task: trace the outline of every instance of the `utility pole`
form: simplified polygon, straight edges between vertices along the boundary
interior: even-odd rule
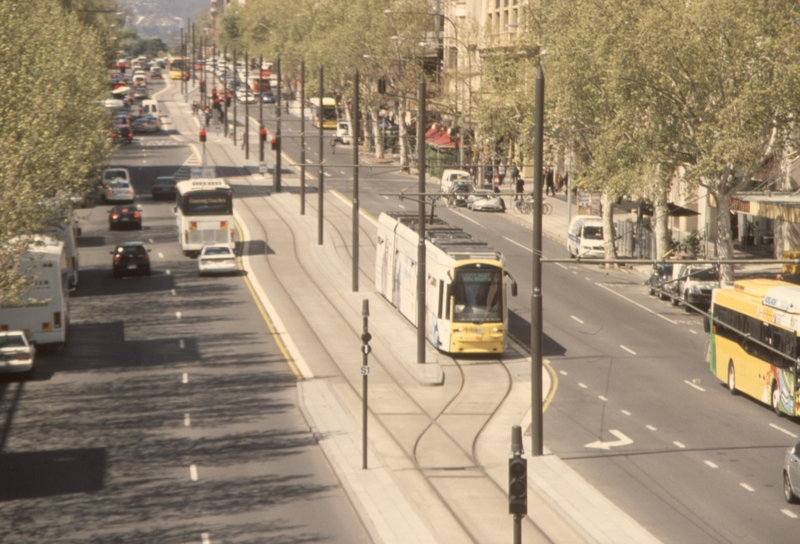
[[[543,368],[542,337],[543,332],[542,311],[542,282],[541,271],[542,235],[542,208],[543,139],[544,105],[544,74],[541,64],[538,70],[535,86],[534,169],[534,195],[532,241],[532,283],[531,306],[531,391],[532,420],[531,435],[532,443],[531,456],[543,456],[543,413],[542,372]]]
[[[223,61],[224,66],[223,79],[223,90],[224,126],[224,135],[227,139],[228,133],[228,104],[227,95],[228,91],[227,84],[227,47],[225,47],[223,51]]]
[[[355,118],[352,122],[353,127],[351,136],[353,148],[353,195],[352,218],[352,291],[357,292],[359,288],[359,213],[360,209],[359,198],[359,154],[357,138],[358,130],[359,94],[359,72],[356,68],[354,75],[353,110],[353,117]]]
[[[181,26],[180,33],[180,51],[183,58],[183,66],[180,78],[180,84],[181,94],[185,94],[184,88],[185,82],[184,73],[187,68],[188,59],[186,58],[184,41],[185,39],[184,34],[184,30]]]
[[[324,200],[323,195],[324,185],[323,152],[324,152],[323,137],[323,117],[322,110],[324,91],[323,79],[324,73],[324,68],[320,64],[319,71],[319,103],[317,119],[318,121],[318,133],[319,137],[318,148],[319,165],[318,168],[318,245],[323,245],[323,212]]]
[[[305,121],[305,64],[304,57],[301,61],[300,103],[300,141],[301,145],[300,156],[300,215],[305,215],[305,182],[306,164]]]
[[[232,57],[233,75],[233,81],[234,91],[232,100],[233,106],[233,142],[234,146],[236,145],[237,135],[237,123],[236,106],[237,102],[236,93],[236,83],[238,79],[238,74],[236,70],[236,51],[234,48]]]
[[[258,91],[259,111],[259,162],[264,162],[264,139],[262,139],[261,134],[264,129],[263,116],[262,81],[263,55],[259,55],[258,80],[258,85],[259,93]]]
[[[425,296],[426,262],[425,227],[426,215],[425,211],[426,191],[425,129],[426,121],[426,83],[424,75],[420,75],[418,105],[417,129],[418,179],[418,191],[419,195],[418,210],[418,241],[417,264],[417,280],[416,284],[417,296],[416,320],[417,330],[417,363],[425,364]]]
[[[245,111],[245,125],[243,138],[245,149],[245,156],[246,160],[249,160],[249,152],[250,148],[249,143],[249,80],[249,62],[247,50],[245,52],[245,75],[244,79],[245,89],[244,97]]]
[[[282,95],[281,90],[282,84],[280,56],[276,61],[277,82],[276,115],[276,147],[274,178],[274,189],[276,193],[281,192],[281,177],[282,173],[281,154],[282,145],[281,138],[281,126],[282,122],[281,109],[281,103]]]

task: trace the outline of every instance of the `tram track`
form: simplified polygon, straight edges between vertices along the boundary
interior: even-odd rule
[[[511,392],[512,374],[500,358],[479,360],[481,367],[496,367],[503,375],[503,387],[502,394],[489,411],[479,414],[484,420],[472,437],[468,449],[442,423],[443,416],[459,416],[458,412],[452,410],[460,400],[469,403],[465,396],[468,389],[468,379],[474,359],[460,361],[457,357],[447,356],[458,373],[459,384],[456,390],[439,410],[432,412],[410,391],[395,374],[397,370],[389,366],[374,355],[372,364],[380,367],[390,381],[427,420],[422,430],[417,433],[409,447],[392,429],[380,412],[369,406],[369,413],[401,450],[406,451],[415,468],[464,532],[474,542],[480,541],[449,502],[447,496],[435,485],[433,473],[441,472],[441,467],[427,466],[424,459],[427,453],[423,442],[435,428],[448,439],[449,446],[463,453],[471,461],[471,466],[456,467],[463,470],[477,471],[501,492],[505,494],[505,489],[495,482],[479,462],[477,450],[481,434]],[[290,240],[283,240],[291,249],[298,274],[302,271],[303,279],[313,286],[351,331],[355,340],[360,336],[361,330],[356,330],[328,293],[305,263],[308,257],[301,256],[296,234],[288,217],[289,212],[281,206],[274,203],[264,194],[263,187],[252,184],[247,169],[239,167],[242,178],[250,188],[247,195],[237,195],[237,205],[242,205],[255,220],[259,231],[254,238],[262,237],[269,248],[269,236],[264,219],[251,203],[254,198],[271,211],[288,232]],[[342,250],[352,259],[352,249],[348,244],[348,238],[336,222],[350,219],[338,206],[329,203],[324,221],[329,235],[333,238],[337,253]],[[342,378],[356,398],[362,397],[359,385],[339,365],[333,353],[328,350],[323,339],[311,329],[321,348],[336,365]],[[292,292],[286,280],[273,266],[266,256],[263,261],[286,293]],[[236,164],[236,160],[223,145],[218,148],[226,156],[228,164]],[[375,243],[371,233],[360,227],[362,240],[364,235],[374,249]],[[307,210],[316,213],[315,199],[309,199],[306,203]],[[371,280],[371,273],[359,264],[359,273]],[[297,302],[289,296],[294,308],[300,315],[304,315]],[[541,536],[550,542],[546,534],[537,527]],[[331,218],[332,210],[339,216]]]

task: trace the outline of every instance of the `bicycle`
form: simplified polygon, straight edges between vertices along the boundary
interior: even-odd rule
[[[531,214],[533,210],[534,200],[533,194],[527,194],[525,195],[515,195],[512,209],[517,213],[524,214]],[[542,214],[545,215],[552,213],[552,205],[543,201],[542,206]]]

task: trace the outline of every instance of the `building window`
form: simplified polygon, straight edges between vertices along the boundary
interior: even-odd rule
[[[500,0],[495,0],[495,9],[499,9],[500,7]]]

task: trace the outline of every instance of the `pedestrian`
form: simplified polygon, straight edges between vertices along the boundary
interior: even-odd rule
[[[506,173],[506,167],[505,163],[501,162],[498,167],[498,181],[499,185],[503,185]]]
[[[555,196],[554,175],[552,168],[548,168],[545,176],[546,180],[546,188],[545,193],[547,196],[548,192],[553,196]]]
[[[566,194],[567,194],[569,190],[569,181],[568,174],[564,174],[562,181],[565,195]]]
[[[516,196],[515,200],[521,200],[524,192],[524,180],[519,176],[517,176],[517,178],[515,182],[515,188]]]
[[[493,186],[493,192],[495,193],[499,193],[501,192],[498,184],[496,183],[494,183]]]
[[[513,159],[509,168],[508,174],[510,178],[510,183],[515,185],[519,177],[519,169]]]
[[[207,105],[204,111],[205,115],[205,124],[206,128],[208,128],[212,115],[211,110]]]

